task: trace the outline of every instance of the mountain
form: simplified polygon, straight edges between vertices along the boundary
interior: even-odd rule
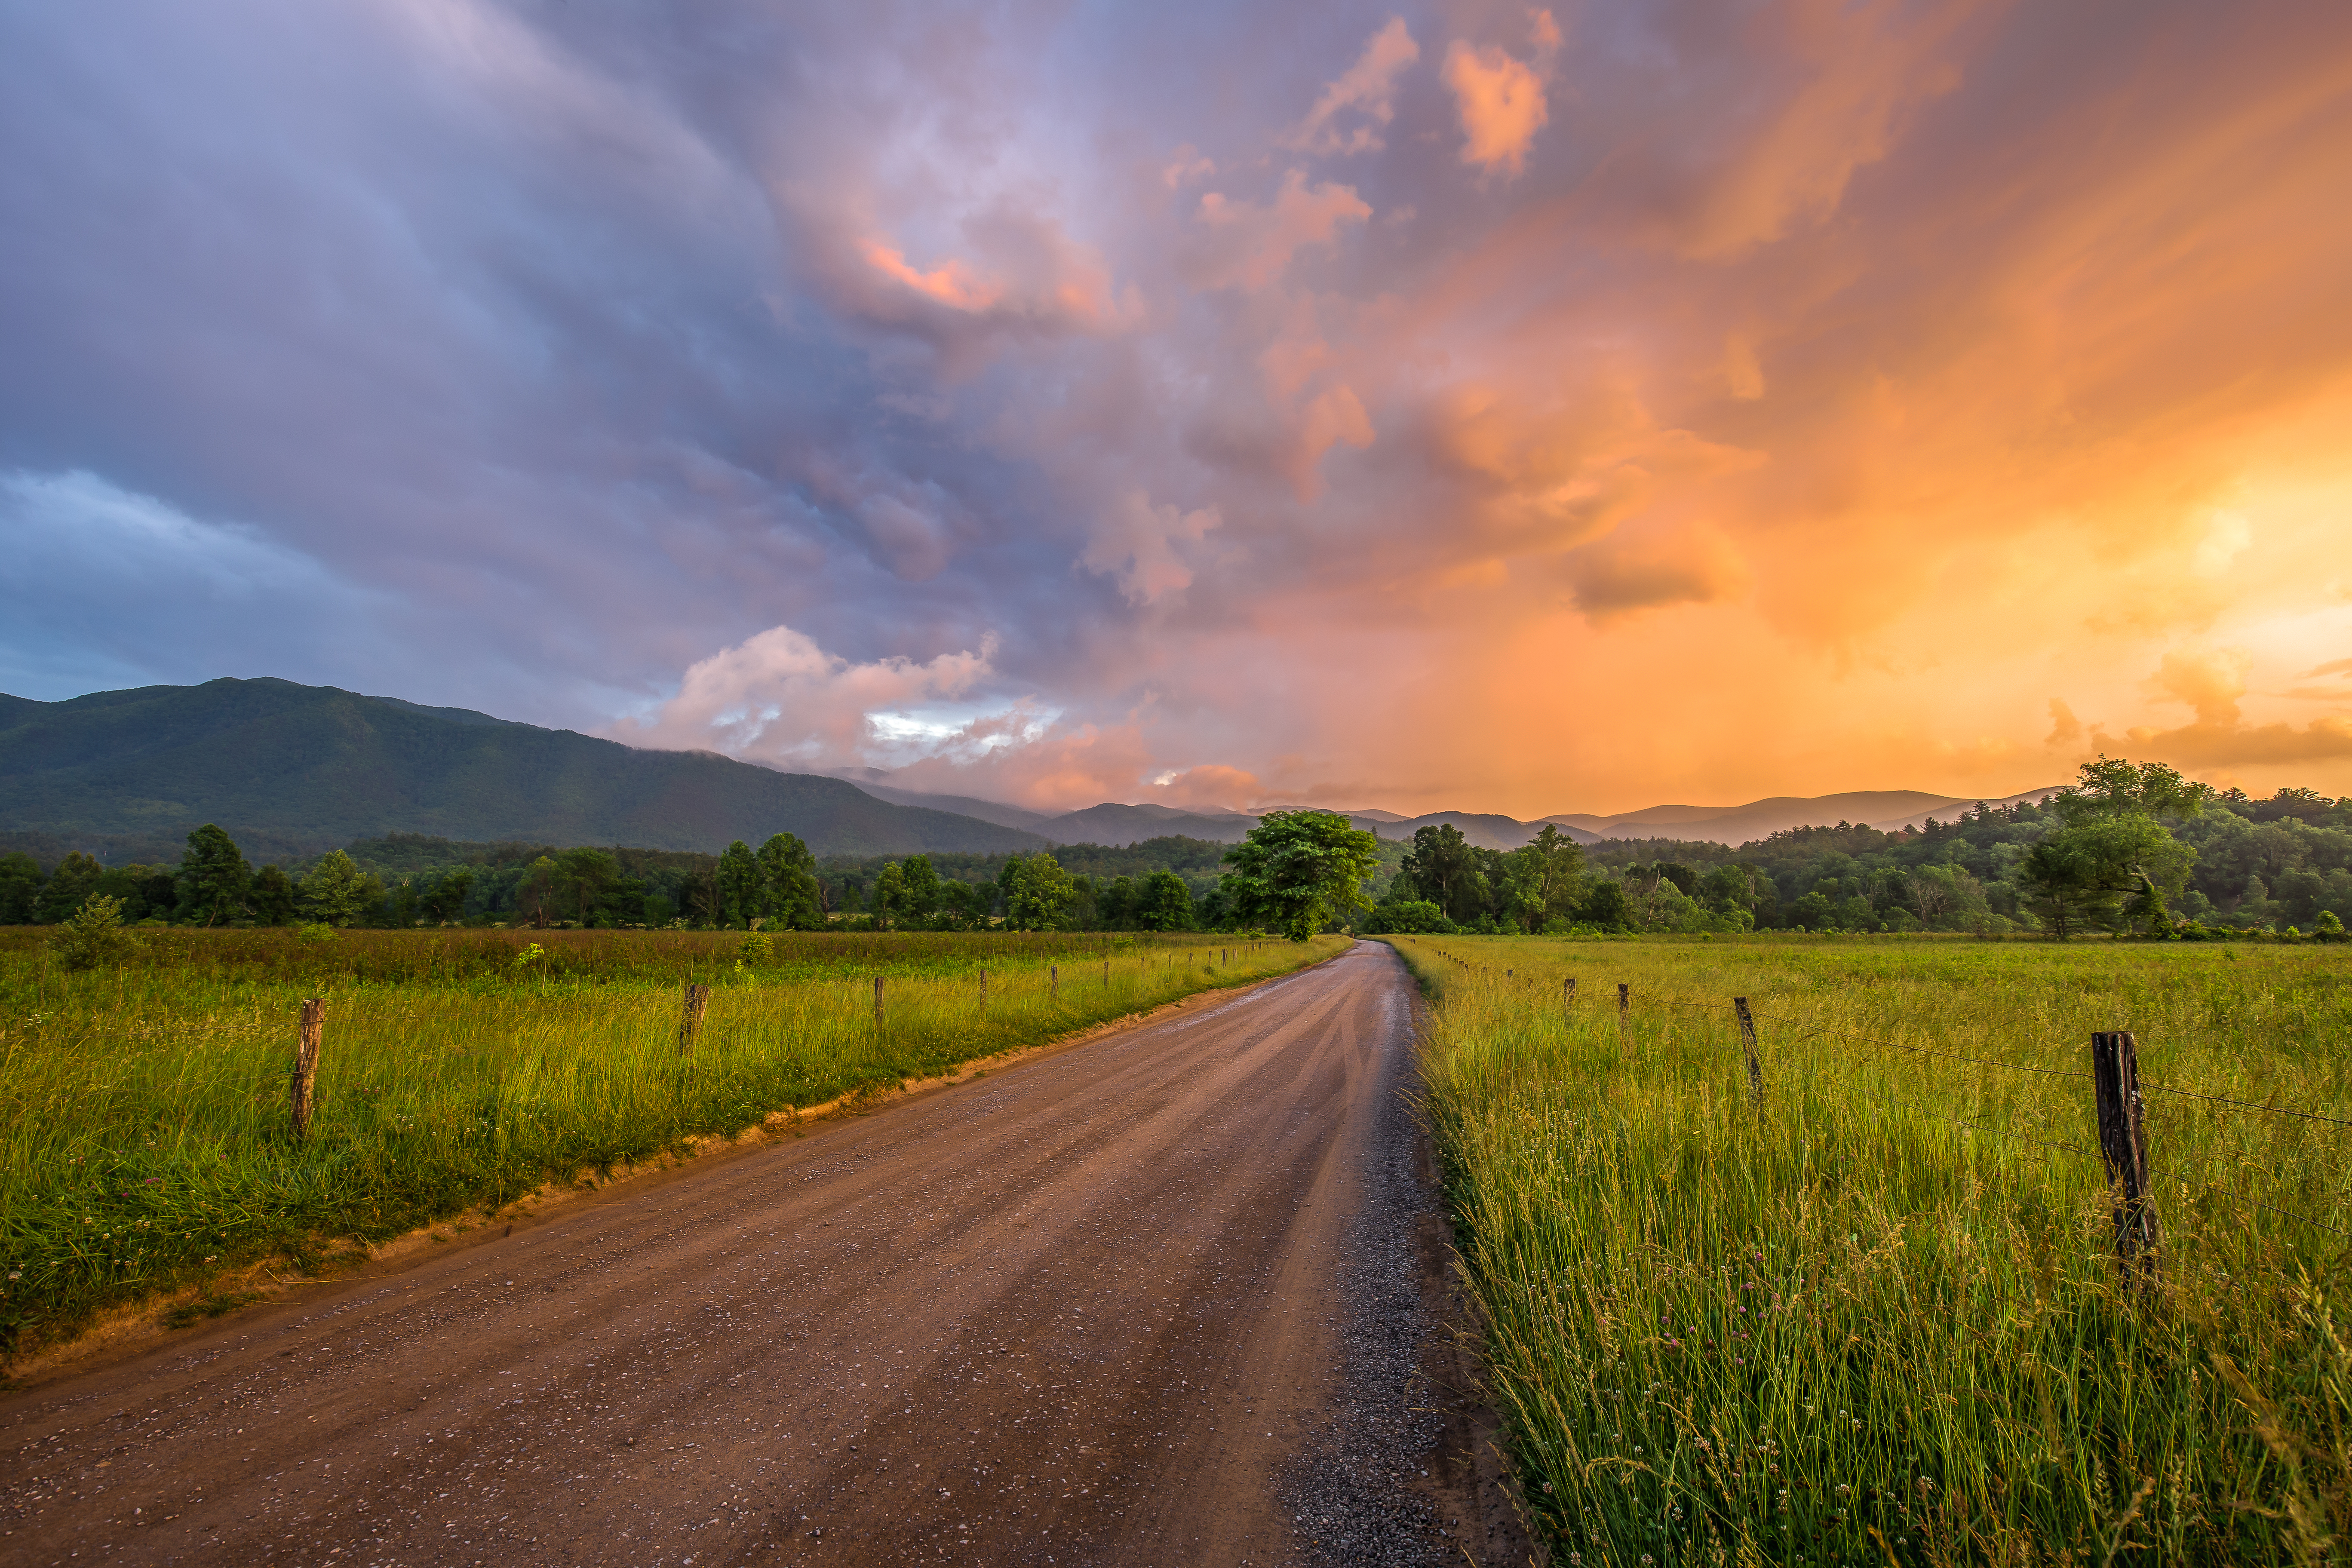
[[[1126,845],[1154,837],[1176,836],[1223,842],[1240,842],[1258,822],[1257,816],[1235,813],[1209,815],[1189,813],[1152,804],[1132,805],[1105,803],[1055,817],[1034,830],[1056,843],[1086,843],[1110,846]]]
[[[1034,850],[1046,841],[1013,826],[881,800],[842,779],[783,773],[706,752],[654,752],[488,716],[272,679],[221,679],[193,687],[152,687],[46,703],[0,696],[0,829],[29,834],[173,844],[206,821],[275,846],[299,845],[314,851],[394,831],[478,841],[509,840],[717,851],[737,837],[755,844],[779,830],[798,833],[819,855]]]
[[[1045,826],[1054,820],[1053,815],[968,796],[928,795],[856,778],[845,773],[859,789],[879,799],[906,806],[948,812],[1024,831],[1043,834]],[[857,772],[871,773],[881,771],[867,769]]]
[[[1817,797],[1769,797],[1734,806],[1658,805],[1610,817],[1565,813],[1540,819],[1604,838],[1710,841],[1735,847],[1793,827],[1852,822],[1891,832],[1923,824],[1930,816],[1948,821],[1977,802],[1973,797],[1952,797],[1915,791],[1847,792]],[[2000,805],[2041,798],[2055,791],[2053,786],[2005,798]]]

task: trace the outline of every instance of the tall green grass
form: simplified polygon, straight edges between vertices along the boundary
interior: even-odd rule
[[[1486,1316],[1492,1374],[1553,1560],[1573,1564],[2334,1562],[2352,1517],[2351,1363],[2337,1305],[2348,1255],[2347,1126],[2149,1092],[2147,1115],[2163,1235],[2162,1287],[2144,1293],[2120,1279],[2087,1077],[2092,1029],[2133,1029],[2145,1082],[2352,1121],[2352,983],[2334,951],[1858,942],[1621,942],[1397,938],[1437,999],[1426,1079],[1468,1274]],[[1759,1021],[1764,1096],[1751,1100],[1729,997],[1748,996]],[[1630,1023],[1621,1031],[1614,989],[1633,985]]]
[[[1323,958],[1344,945],[1196,937],[778,934],[762,943],[720,933],[345,933],[317,943],[280,931],[165,932],[121,970],[70,975],[52,972],[36,933],[0,931],[0,1342],[20,1352],[69,1333],[99,1310],[265,1258],[374,1241],[593,1169],[649,1159],[699,1135],[737,1133],[777,1111],[896,1085],[1213,987],[1242,984]],[[289,1138],[288,1093],[299,1004],[324,997],[325,1037],[309,1139]],[[681,986],[695,980],[714,990],[690,1055],[680,1054]],[[885,980],[882,1021],[875,1019],[876,976]]]

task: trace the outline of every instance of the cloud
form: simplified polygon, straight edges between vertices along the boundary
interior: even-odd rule
[[[2218,727],[2235,726],[2242,711],[2239,700],[2244,696],[2254,660],[2251,652],[2240,647],[2197,650],[2179,649],[2168,652],[2148,685],[2153,691],[2194,709],[2201,724]]]
[[[1579,549],[1564,558],[1565,574],[1577,607],[1600,624],[1641,610],[1681,605],[1705,605],[1728,599],[1744,591],[1749,580],[1745,565],[1727,541],[1704,531],[1693,530],[1673,538],[1610,541]]]
[[[1307,153],[1349,154],[1380,150],[1384,144],[1381,134],[1392,119],[1397,77],[1421,55],[1402,17],[1392,17],[1369,42],[1349,69],[1325,88],[1307,117],[1284,141],[1286,145]],[[1355,121],[1344,133],[1335,122],[1345,117]]]
[[[2137,10],[2129,50],[2093,12],[1952,0],[1769,0],[1727,16],[1676,6],[1599,7],[1419,14],[808,5],[317,6],[18,6],[0,21],[0,310],[5,682],[43,693],[231,672],[318,679],[584,729],[635,712],[661,739],[832,768],[866,758],[950,786],[1082,805],[1179,777],[1292,801],[1344,779],[1356,805],[1551,811],[1896,784],[1998,795],[2046,783],[2051,746],[2154,744],[2281,758],[2227,766],[2352,792],[2336,673],[2264,680],[2352,646],[2352,386],[2339,302],[2352,235],[2340,187],[2352,23],[2339,7],[2284,6],[2253,28],[2183,0]]]
[[[1365,222],[1373,212],[1351,186],[1331,183],[1310,184],[1302,170],[1289,170],[1272,202],[1259,205],[1213,192],[1202,195],[1196,213],[1208,239],[1200,280],[1208,287],[1234,286],[1250,290],[1264,289],[1281,277],[1301,248],[1332,245],[1342,224]]]
[[[1449,47],[1442,70],[1444,82],[1455,97],[1464,141],[1460,161],[1510,177],[1520,174],[1536,134],[1549,121],[1545,86],[1561,38],[1549,12],[1538,10],[1529,16],[1536,59],[1525,63],[1495,46],[1475,47],[1457,39]]]
[[[992,643],[973,651],[940,655],[925,664],[898,657],[857,664],[824,651],[814,639],[788,626],[776,626],[688,667],[676,694],[650,720],[620,721],[613,736],[632,744],[674,750],[718,750],[733,756],[779,764],[828,767],[873,759],[905,741],[905,731],[877,722],[877,717],[915,706],[965,698],[991,675]]]
[[[1199,543],[1223,521],[1218,509],[1212,507],[1183,512],[1174,505],[1153,506],[1142,490],[1132,490],[1120,497],[1108,511],[1079,560],[1087,570],[1114,578],[1129,605],[1150,605],[1192,585],[1193,571],[1178,546]]]

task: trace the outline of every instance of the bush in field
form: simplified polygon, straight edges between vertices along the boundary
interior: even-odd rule
[[[121,925],[121,901],[114,897],[96,894],[56,928],[48,941],[49,949],[61,966],[70,973],[121,963],[135,955],[141,944],[137,936]]]

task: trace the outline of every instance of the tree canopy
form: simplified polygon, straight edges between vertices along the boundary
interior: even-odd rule
[[[1233,868],[1221,882],[1240,919],[1267,924],[1294,941],[1306,941],[1332,922],[1371,905],[1361,885],[1379,865],[1379,847],[1373,834],[1354,828],[1346,817],[1328,811],[1268,812],[1224,858]]]

